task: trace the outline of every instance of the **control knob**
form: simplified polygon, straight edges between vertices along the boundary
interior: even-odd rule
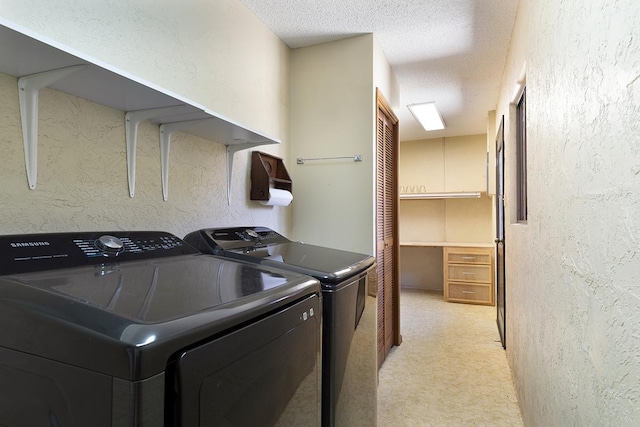
[[[99,237],[95,242],[96,247],[102,251],[103,251],[105,256],[114,256],[119,254],[124,249],[124,245],[122,241],[118,238],[114,236],[108,235],[104,235]]]
[[[244,233],[247,238],[244,239],[246,240],[259,240],[260,236],[257,232],[251,229],[246,229],[244,232]]]

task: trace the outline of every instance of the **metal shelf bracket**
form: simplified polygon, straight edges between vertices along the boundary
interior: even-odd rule
[[[127,160],[128,180],[130,197],[134,197],[135,191],[135,177],[136,157],[137,135],[138,126],[142,121],[179,113],[189,107],[185,105],[178,105],[176,106],[163,107],[140,110],[130,111],[125,114],[125,126],[126,148]]]
[[[32,191],[36,188],[37,178],[38,113],[39,95],[40,89],[46,87],[67,76],[87,67],[87,65],[77,65],[43,72],[30,75],[23,76],[18,79],[18,88],[24,147],[27,178],[29,187]]]
[[[207,121],[211,119],[194,119],[196,120],[175,121],[177,122],[164,123],[160,125],[160,137],[161,159],[162,188],[164,201],[168,201],[168,179],[169,157],[171,133],[182,130]]]

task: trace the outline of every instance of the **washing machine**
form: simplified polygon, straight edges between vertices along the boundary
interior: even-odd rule
[[[176,236],[164,232],[136,231],[95,233],[88,232],[0,236],[0,407],[0,426],[320,426],[321,395],[321,295],[319,282],[314,278],[271,267],[254,265],[199,253]]]
[[[314,277],[321,282],[323,300],[322,341],[322,423],[324,427],[342,426],[347,427],[375,425],[377,404],[376,300],[367,293],[367,274],[373,269],[375,258],[362,254],[292,241],[267,227],[241,227],[201,229],[188,234],[184,240],[202,252],[254,263],[258,265],[280,268]]]

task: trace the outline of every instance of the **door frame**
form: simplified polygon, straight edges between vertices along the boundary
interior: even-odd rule
[[[504,116],[503,114],[496,136],[496,193],[495,197],[496,209],[496,234],[495,243],[496,247],[495,252],[496,274],[496,322],[503,348],[506,349],[506,304],[505,249],[505,218],[504,195],[505,188],[504,171],[504,151],[505,147],[504,132]]]

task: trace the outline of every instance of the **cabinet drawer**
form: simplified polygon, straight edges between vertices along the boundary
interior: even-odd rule
[[[447,252],[447,261],[450,263],[480,264],[491,264],[491,253],[471,253]]]
[[[449,300],[456,300],[480,303],[493,304],[492,295],[492,286],[490,285],[457,283],[447,283],[448,297]]]
[[[476,282],[491,283],[492,281],[491,265],[477,265],[455,264],[448,264],[448,280],[471,282]]]

